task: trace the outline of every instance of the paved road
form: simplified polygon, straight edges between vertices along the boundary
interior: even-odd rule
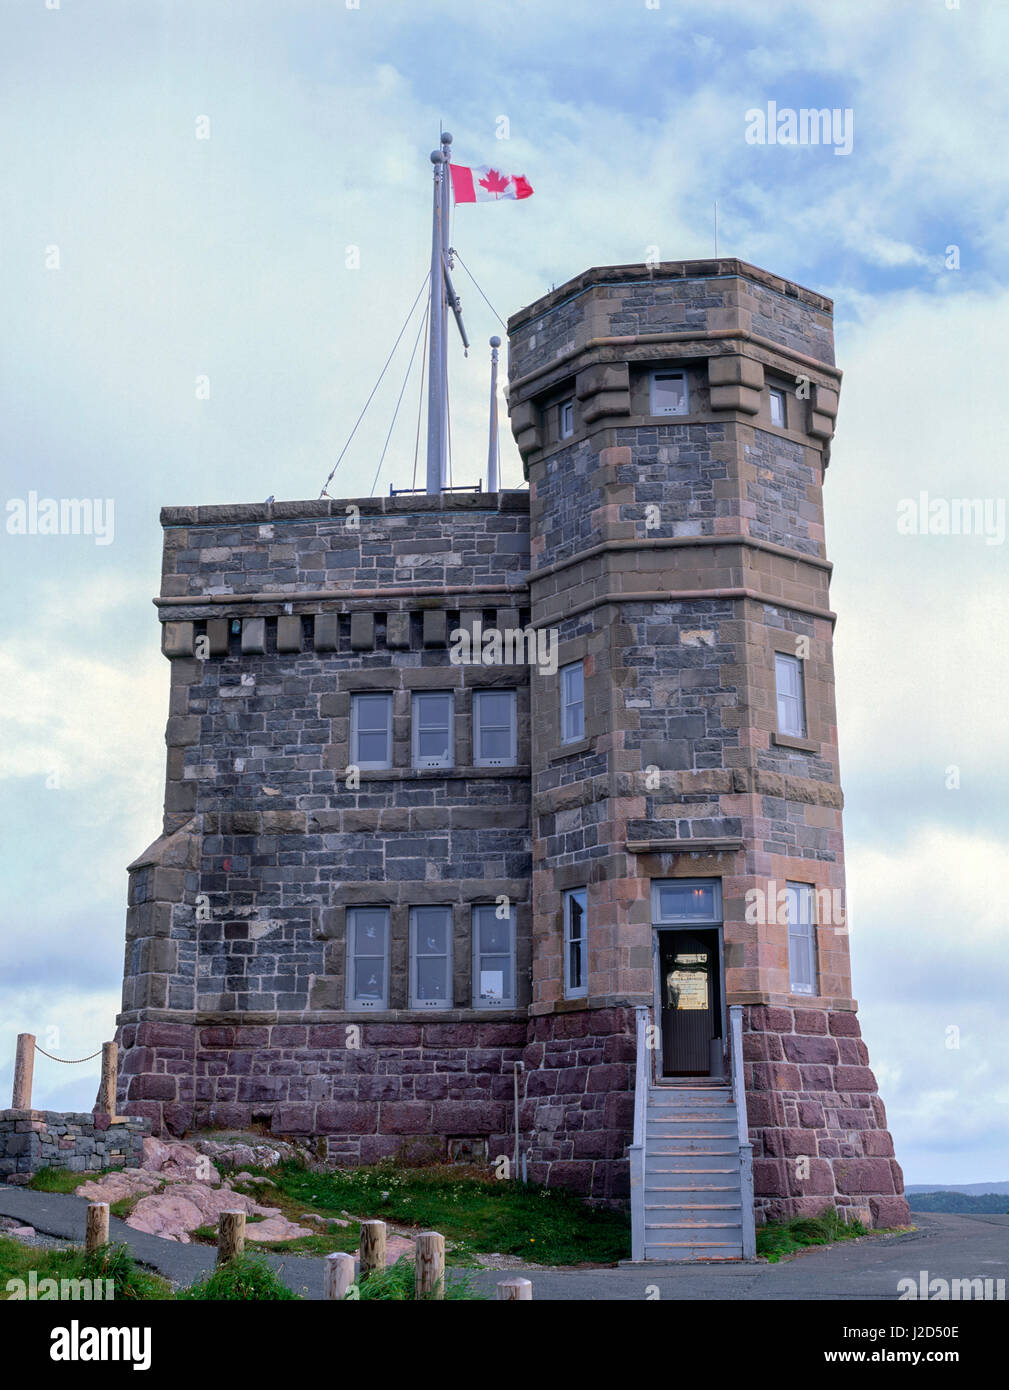
[[[900,1236],[880,1236],[811,1251],[780,1263],[685,1264],[553,1271],[539,1269],[507,1271],[531,1278],[534,1299],[551,1301],[640,1300],[656,1296],[678,1300],[895,1300],[901,1278],[918,1279],[922,1270],[930,1277],[1009,1279],[1009,1215],[915,1214],[916,1230]],[[43,1233],[84,1243],[86,1199],[0,1185],[0,1215],[16,1216]],[[179,1284],[188,1284],[208,1274],[214,1267],[214,1248],[196,1244],[185,1245],[138,1232],[113,1217],[110,1221],[110,1239],[127,1243],[139,1261]],[[271,1255],[266,1257],[288,1286],[308,1299],[322,1299],[322,1259],[312,1257]],[[506,1276],[499,1271],[473,1271],[472,1281],[491,1295],[498,1280]]]
[[[178,1284],[187,1285],[206,1277],[215,1268],[216,1254],[214,1247],[195,1243],[184,1244],[139,1232],[110,1215],[110,1241],[127,1243],[137,1260]],[[71,1195],[40,1192],[20,1187],[2,1185],[0,1189],[0,1214],[21,1218],[41,1233],[68,1239],[80,1244],[84,1243],[87,1199]],[[321,1299],[323,1292],[323,1266],[320,1258],[303,1256],[271,1255],[266,1257],[288,1287],[307,1298]]]

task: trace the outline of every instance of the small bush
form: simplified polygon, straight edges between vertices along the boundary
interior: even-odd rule
[[[860,1222],[845,1222],[836,1208],[830,1207],[817,1216],[800,1216],[785,1222],[773,1222],[757,1228],[756,1237],[757,1254],[764,1257],[770,1262],[777,1262],[784,1256],[812,1246],[828,1244],[869,1234]]]
[[[286,1287],[266,1262],[254,1256],[243,1255],[235,1258],[219,1268],[205,1280],[179,1291],[177,1298],[181,1300],[222,1301],[271,1301],[296,1300],[299,1296]]]
[[[372,1272],[358,1284],[360,1300],[414,1301],[415,1273],[414,1263],[403,1255],[395,1263],[384,1270]],[[487,1295],[476,1290],[465,1275],[452,1272],[446,1274],[444,1298],[448,1300],[482,1301],[487,1299]]]

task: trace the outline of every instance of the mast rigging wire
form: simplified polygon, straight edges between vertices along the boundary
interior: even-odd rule
[[[430,278],[429,270],[418,292],[379,376],[361,411],[349,436],[319,494],[320,498],[327,496],[327,488],[347,451],[382,380],[389,366]]]
[[[427,317],[426,312],[421,321],[413,346],[387,435],[385,440],[372,486],[369,496],[374,496],[378,481],[408,382],[422,334],[425,328]]]

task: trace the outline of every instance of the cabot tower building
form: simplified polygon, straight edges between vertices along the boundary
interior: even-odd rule
[[[160,621],[171,672],[164,835],[131,865],[121,1042],[121,1108],[167,1131],[264,1125],[277,1135],[316,1135],[337,1162],[366,1162],[408,1151],[437,1159],[507,1155],[532,1180],[569,1186],[595,1200],[631,1200],[636,1259],[738,1258],[752,1252],[754,1221],[835,1207],[881,1226],[908,1221],[900,1171],[860,1030],[850,981],[829,588],[822,495],[839,395],[830,300],[735,259],[592,268],[509,320],[509,407],[529,491],[460,491],[360,499],[165,508]]]

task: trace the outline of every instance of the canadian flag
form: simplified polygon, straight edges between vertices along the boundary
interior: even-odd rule
[[[524,176],[505,174],[490,166],[469,167],[451,164],[452,188],[456,204],[511,199],[524,199],[530,197],[534,191]]]

